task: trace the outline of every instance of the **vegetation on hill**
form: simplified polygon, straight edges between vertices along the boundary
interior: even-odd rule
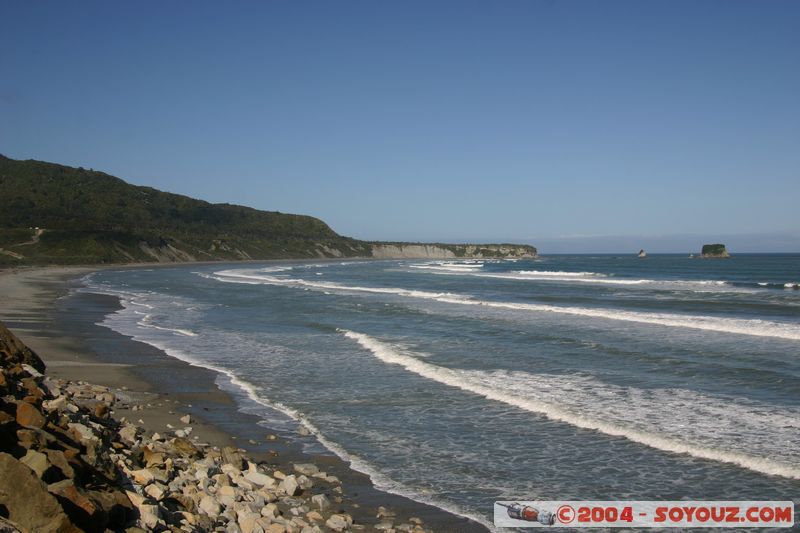
[[[14,160],[0,155],[0,266],[28,264],[78,264],[261,259],[336,257],[368,257],[373,255],[373,243],[340,236],[322,221],[314,217],[259,210],[231,204],[215,204],[142,186],[136,186],[102,172],[33,160]],[[505,253],[490,245],[468,248],[463,245],[438,244],[458,256],[483,253],[487,257],[503,257]],[[506,256],[536,255],[536,249],[530,246],[502,245],[513,252]]]
[[[132,185],[105,173],[33,160],[19,161],[0,156],[0,246],[5,253],[0,254],[1,263],[73,263],[245,259],[289,258],[368,255],[368,244],[340,236],[321,220],[308,216],[263,211],[236,205],[211,203],[146,187]],[[38,237],[36,228],[45,229]]]

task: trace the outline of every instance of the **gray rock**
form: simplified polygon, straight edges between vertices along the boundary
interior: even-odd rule
[[[296,478],[299,486],[303,491],[307,491],[313,487],[313,481],[306,476],[302,475]]]
[[[294,464],[293,468],[296,473],[308,476],[313,476],[319,473],[319,469],[316,465],[309,463],[301,463],[297,464]]]
[[[335,531],[343,531],[348,528],[349,525],[347,520],[344,515],[334,514],[326,521],[325,525],[331,529]]]
[[[329,508],[331,504],[327,497],[323,494],[318,494],[311,497],[311,501],[313,505],[317,507],[319,510],[323,512]]]
[[[275,480],[271,477],[265,474],[257,472],[247,472],[244,476],[245,479],[258,486],[265,487],[263,486],[270,487],[275,484]]]
[[[299,488],[300,488],[296,478],[294,475],[287,475],[281,483],[284,492],[289,496],[293,496],[297,493]]]
[[[220,514],[222,510],[219,504],[213,496],[205,496],[201,498],[198,506],[200,510],[210,517],[216,517]]]

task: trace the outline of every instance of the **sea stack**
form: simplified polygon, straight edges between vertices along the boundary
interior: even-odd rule
[[[701,254],[701,258],[729,258],[730,256],[724,244],[705,244],[702,248]]]
[[[638,254],[638,257],[641,258],[646,258],[647,256],[647,254],[644,249],[641,249]]]

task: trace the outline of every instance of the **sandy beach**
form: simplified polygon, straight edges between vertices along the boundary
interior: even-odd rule
[[[131,397],[141,409],[117,409],[112,415],[118,419],[124,418],[141,426],[149,433],[167,431],[181,426],[180,417],[191,415],[193,434],[200,441],[219,447],[232,446],[245,450],[254,459],[291,471],[291,463],[312,462],[342,480],[343,495],[336,505],[369,530],[378,522],[378,508],[383,505],[396,513],[398,524],[416,518],[435,531],[486,531],[485,527],[431,506],[375,489],[367,476],[350,469],[347,464],[334,455],[306,455],[297,441],[277,437],[256,417],[240,411],[235,399],[216,385],[217,375],[213,372],[172,358],[155,348],[96,325],[106,314],[119,306],[118,300],[110,296],[81,293],[70,295],[70,289],[80,285],[79,278],[99,268],[93,267],[50,267],[0,270],[0,320],[45,361],[49,377],[103,385]]]

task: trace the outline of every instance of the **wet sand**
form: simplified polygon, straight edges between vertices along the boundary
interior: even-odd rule
[[[385,506],[397,513],[399,524],[411,517],[420,517],[427,527],[446,532],[482,532],[488,530],[484,526],[434,507],[375,489],[368,476],[352,470],[340,458],[329,455],[309,455],[303,452],[302,441],[313,437],[275,438],[276,431],[264,426],[263,419],[241,411],[237,399],[217,386],[220,376],[215,372],[180,361],[151,346],[96,325],[104,316],[120,307],[116,297],[85,293],[70,293],[70,289],[80,286],[79,278],[102,267],[53,267],[32,269],[0,270],[0,319],[45,361],[50,376],[76,381],[85,381],[110,387],[128,395],[145,409],[135,411],[119,409],[112,415],[118,418],[124,417],[143,426],[149,432],[160,432],[185,426],[178,418],[188,413],[192,418],[193,437],[216,446],[237,446],[245,450],[254,458],[291,471],[291,462],[312,462],[343,481],[344,495],[339,507],[354,517],[357,523],[375,524],[378,506]]]

